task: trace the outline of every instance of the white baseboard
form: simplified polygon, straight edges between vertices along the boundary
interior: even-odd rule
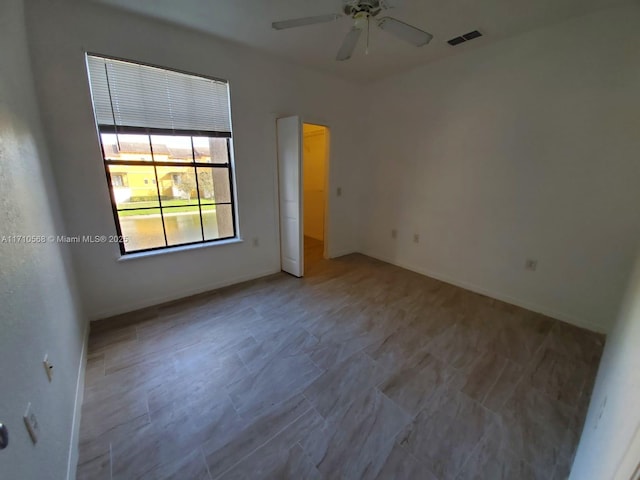
[[[198,288],[191,288],[178,291],[169,296],[162,296],[148,297],[140,301],[127,303],[123,304],[121,303],[111,309],[107,309],[91,313],[89,317],[91,321],[107,318],[116,315],[122,314],[157,305],[206,292],[243,282],[252,280],[277,273],[281,271],[279,265],[277,268],[273,268],[247,275],[235,277],[214,282]]]
[[[374,254],[370,252],[363,252],[363,254],[379,260],[449,284],[498,300],[532,311],[557,319],[576,326],[600,333],[608,333],[602,326],[546,307],[529,301],[520,299],[500,292],[494,292],[473,284],[451,278],[438,272],[409,265],[381,255]]]
[[[359,253],[352,249],[346,249],[339,251],[330,253],[329,256],[330,259],[339,257],[355,253]]]
[[[87,321],[84,328],[83,337],[83,342],[79,364],[75,398],[68,459],[67,480],[75,480],[78,460],[79,456],[79,439],[81,414],[84,392],[85,375],[86,369],[88,348],[89,326],[89,322]]]
[[[435,271],[418,267],[370,252],[357,252],[351,249],[348,249],[331,253],[329,258],[335,258],[355,253],[360,253],[385,262],[459,287],[477,293],[529,310],[593,331],[607,334],[606,330],[600,325],[532,302],[499,292],[492,291],[477,285],[455,279]],[[96,312],[90,315],[90,320],[96,320],[133,311],[224,287],[278,273],[281,269],[277,267],[255,273],[215,282],[200,288],[180,290],[169,297],[149,297],[137,302],[126,304],[120,304],[116,307]]]

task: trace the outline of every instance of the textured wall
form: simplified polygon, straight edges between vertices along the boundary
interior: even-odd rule
[[[358,234],[352,219],[357,216],[360,183],[357,177],[359,156],[357,128],[357,86],[331,77],[286,64],[249,49],[199,33],[88,2],[51,2],[47,0],[29,1],[27,16],[43,119],[48,136],[64,216],[71,235],[113,235],[115,228],[93,117],[83,50],[184,70],[229,80],[234,139],[239,225],[243,242],[122,261],[116,244],[74,245],[73,255],[82,295],[89,316],[93,319],[142,307],[274,272],[280,270],[275,118],[298,113],[304,120],[329,125],[332,133],[331,184],[342,187],[343,195],[330,197],[329,255],[336,256],[358,250]]]
[[[47,152],[44,145],[29,62],[22,1],[12,0],[0,3],[0,43],[6,47],[0,50],[0,236],[5,241],[0,244],[0,360],[0,420],[10,429],[10,446],[0,453],[0,477],[9,480],[58,480],[66,478],[71,447],[71,469],[74,476],[77,448],[72,441],[72,427],[77,433],[77,422],[74,427],[74,411],[86,322],[80,312],[67,253],[62,246],[50,241],[43,243],[6,243],[15,235],[45,237],[63,233]],[[39,421],[41,434],[38,442],[34,447],[21,420],[29,401]],[[42,361],[46,352],[54,366],[53,383],[47,380]]]
[[[370,194],[362,206],[365,253],[551,316],[604,332],[611,329],[640,236],[640,192],[639,131],[640,89],[639,35],[640,7],[637,3],[573,19],[455,56],[371,85],[369,153],[364,181]],[[536,273],[524,269],[527,257],[539,261]],[[398,239],[391,239],[390,230],[398,229]],[[420,235],[420,243],[412,242],[415,233]]]

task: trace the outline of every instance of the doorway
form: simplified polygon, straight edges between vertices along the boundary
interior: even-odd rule
[[[281,270],[300,278],[326,257],[328,234],[328,201],[329,181],[330,131],[327,126],[303,122],[299,115],[277,119],[278,184],[279,191]]]
[[[326,221],[326,209],[327,205],[326,188],[328,149],[328,127],[307,123],[303,123],[303,147],[302,152],[303,190],[302,194],[303,202],[303,239],[304,245],[303,249],[305,270],[309,271],[320,261],[325,257]]]

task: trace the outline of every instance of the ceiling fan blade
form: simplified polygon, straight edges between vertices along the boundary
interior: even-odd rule
[[[358,28],[353,27],[347,34],[336,56],[336,60],[341,61],[347,60],[351,57],[354,50],[356,46],[362,30]]]
[[[404,3],[403,0],[380,0],[380,5],[381,5],[383,9],[389,9],[396,8],[400,6]]]
[[[333,21],[341,17],[341,15],[335,14],[329,14],[325,15],[315,16],[274,22],[272,24],[272,28],[276,30],[280,30],[297,27]]]
[[[391,17],[383,17],[378,20],[378,26],[382,29],[411,44],[419,47],[428,44],[433,37],[433,35],[408,24],[405,23]]]

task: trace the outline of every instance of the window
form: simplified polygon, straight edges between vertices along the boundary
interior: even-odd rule
[[[112,186],[117,187],[123,187],[124,183],[123,174],[119,174],[113,173],[111,175],[111,181]]]
[[[124,240],[119,244],[122,254],[221,240],[236,237],[236,214],[232,165],[232,140],[228,82],[88,54],[87,59],[92,97],[118,236]]]

